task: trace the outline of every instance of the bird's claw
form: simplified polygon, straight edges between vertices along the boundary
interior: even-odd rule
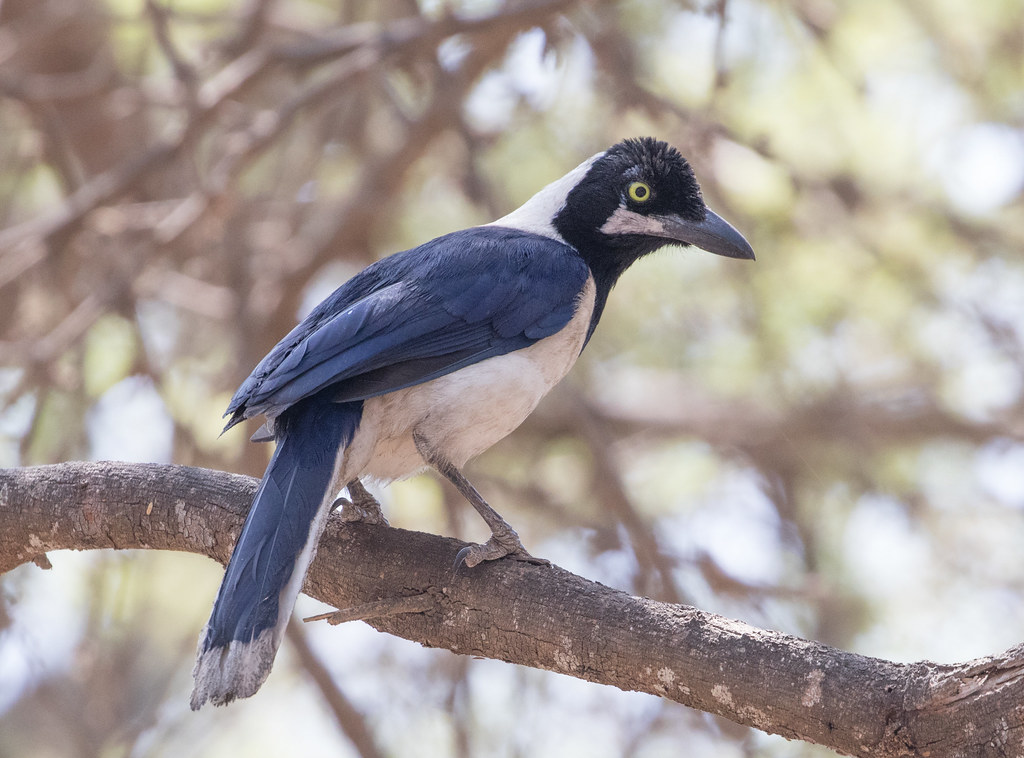
[[[379,504],[375,500],[355,502],[346,498],[342,497],[337,499],[333,505],[332,510],[340,508],[340,516],[342,521],[353,523],[363,523],[367,524],[389,526],[389,523],[383,513]]]
[[[483,562],[508,557],[528,562],[535,565],[552,565],[549,560],[533,556],[523,546],[518,536],[514,531],[510,530],[510,535],[493,533],[486,543],[469,545],[461,549],[457,554],[454,562],[453,569],[457,569],[464,565],[471,568]]]

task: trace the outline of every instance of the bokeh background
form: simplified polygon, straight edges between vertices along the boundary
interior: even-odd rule
[[[759,255],[754,264],[671,248],[641,262],[623,278],[579,366],[518,432],[473,463],[469,475],[537,553],[597,581],[664,600],[681,602],[862,653],[898,660],[960,661],[1024,641],[1024,9],[1019,0],[717,0],[713,2],[425,0],[3,0],[0,24],[0,466],[91,459],[175,462],[261,475],[270,447],[248,444],[245,429],[218,436],[226,400],[262,355],[320,298],[368,262],[451,230],[493,220],[595,152],[626,136],[653,134],[675,143],[692,161],[709,205],[744,231]],[[0,579],[0,756],[564,756],[813,757],[832,752],[757,733],[659,699],[393,640],[359,624],[294,628],[265,687],[254,700],[192,714],[187,705],[194,645],[221,577],[221,567],[197,556],[143,552],[51,554],[52,572],[25,565]],[[419,477],[381,492],[392,524],[479,540],[486,535],[478,518],[436,478]],[[321,610],[302,597],[299,614]]]

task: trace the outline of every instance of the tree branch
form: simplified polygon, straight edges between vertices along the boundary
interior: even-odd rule
[[[455,571],[450,567],[462,543],[452,539],[391,528],[347,524],[331,519],[304,588],[309,595],[340,608],[364,606],[375,601],[425,593],[433,598],[432,610],[367,619],[374,628],[429,646],[551,670],[595,682],[651,693],[772,733],[825,745],[842,753],[859,756],[1016,756],[1024,743],[1024,644],[998,656],[957,665],[900,664],[858,655],[682,606],[655,602],[602,586],[556,567],[540,567],[511,560]],[[57,549],[142,548],[195,552],[226,562],[257,484],[253,478],[182,466],[105,463],[68,463],[30,468],[0,470],[0,570],[7,570]]]

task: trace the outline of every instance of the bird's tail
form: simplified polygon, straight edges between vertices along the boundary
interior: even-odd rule
[[[314,397],[296,404],[275,420],[276,447],[231,557],[208,623],[201,635],[193,677],[192,709],[197,710],[207,701],[220,705],[256,693],[269,673],[284,630],[312,559],[335,493],[329,491],[338,455],[350,442],[361,419],[362,402],[333,403]]]

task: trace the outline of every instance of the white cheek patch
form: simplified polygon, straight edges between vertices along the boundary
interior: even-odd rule
[[[664,237],[669,236],[665,229],[664,221],[658,216],[648,216],[631,211],[620,205],[612,214],[599,230],[607,235],[635,234],[647,236]]]

